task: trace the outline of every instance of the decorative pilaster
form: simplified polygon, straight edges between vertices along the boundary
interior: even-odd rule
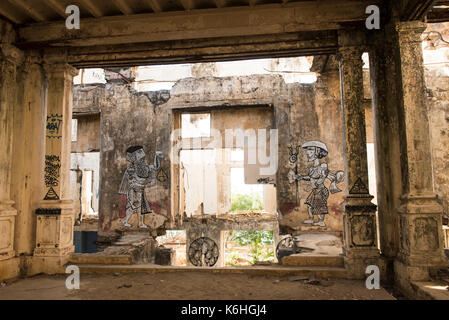
[[[338,54],[340,65],[340,77],[343,121],[344,141],[345,179],[346,183],[344,201],[344,244],[345,264],[351,277],[356,278],[364,278],[366,267],[371,264],[378,264],[378,258],[379,252],[377,247],[376,226],[376,206],[370,201],[374,198],[369,193],[367,156],[366,145],[366,134],[365,117],[363,103],[363,75],[362,46],[349,46],[345,45],[340,48]]]
[[[17,101],[17,69],[23,60],[23,56],[22,52],[13,46],[8,44],[1,44],[0,47],[0,260],[5,260],[15,256],[14,245],[14,235],[15,217],[18,211],[13,207],[14,203],[11,199],[11,173],[13,137],[13,113],[14,107]]]
[[[47,58],[45,68],[47,75],[48,83],[47,106],[44,172],[42,200],[40,208],[36,210],[37,220],[35,256],[66,258],[74,250],[73,241],[73,201],[70,197],[70,168],[72,105],[72,79],[78,73],[76,69],[66,63],[54,62]]]
[[[423,280],[428,278],[430,268],[447,267],[443,252],[442,217],[442,208],[437,201],[437,197],[433,190],[431,149],[430,144],[429,122],[427,113],[421,35],[426,28],[426,24],[418,21],[411,22],[403,22],[395,24],[397,45],[397,55],[399,99],[399,119],[401,143],[402,189],[401,204],[399,208],[399,250],[396,266],[396,274],[401,277],[407,275],[409,280]]]

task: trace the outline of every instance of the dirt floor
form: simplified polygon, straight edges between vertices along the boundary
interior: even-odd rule
[[[69,290],[65,288],[66,275],[57,275],[53,276],[41,275],[25,279],[20,279],[0,285],[0,300],[23,299],[39,300],[68,299],[78,300],[83,299],[123,299],[172,300],[176,299],[207,300],[213,299],[218,300],[226,299],[233,300],[335,300],[390,300],[394,299],[385,289],[369,290],[365,288],[364,281],[321,279],[311,281],[307,280],[292,281],[288,278],[253,276],[234,274],[215,274],[187,272],[183,273],[143,273],[100,275],[81,275],[80,290]]]

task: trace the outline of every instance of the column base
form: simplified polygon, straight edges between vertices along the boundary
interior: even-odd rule
[[[18,277],[20,274],[20,260],[18,257],[14,257],[9,259],[0,261],[0,282]]]
[[[0,261],[10,259],[15,257],[14,242],[15,217],[17,214],[17,210],[12,207],[15,201],[7,200],[5,201],[0,201]]]
[[[400,248],[396,259],[403,264],[410,267],[416,267],[447,268],[448,264],[444,254],[443,246],[442,209],[441,205],[437,202],[436,195],[431,193],[426,195],[409,195],[402,197],[402,203],[399,209]]]
[[[412,282],[417,281],[430,281],[432,273],[437,271],[438,268],[430,267],[424,267],[410,266],[403,263],[402,261],[397,260],[394,262],[395,274],[395,287],[403,294],[408,297],[412,298],[416,298],[418,294]]]
[[[36,247],[34,251],[32,266],[32,270],[38,270],[45,273],[57,273],[62,270],[62,266],[66,264],[71,255],[74,251],[73,238],[73,230],[74,220],[72,212],[73,210],[73,200],[53,200],[42,202],[39,209],[36,209],[37,220],[36,231]]]
[[[69,261],[71,254],[61,256],[33,256],[31,260],[29,268],[27,270],[27,276],[31,276],[36,275],[41,273],[48,274],[64,274],[66,269],[66,265]]]
[[[399,227],[400,235],[399,240],[400,248],[394,263],[395,273],[395,283],[399,290],[408,296],[412,297],[416,294],[411,284],[412,281],[427,281],[431,279],[432,274],[439,269],[448,268],[448,262],[444,254],[443,248],[442,207],[437,201],[437,196],[433,193],[414,195],[408,194],[401,197],[402,203],[398,210],[399,214]]]
[[[345,268],[347,269],[348,277],[352,279],[366,279],[366,268],[370,265],[376,265],[381,270],[386,269],[380,266],[379,251],[377,247],[376,211],[377,207],[370,201],[374,198],[368,194],[362,195],[356,195],[346,196],[344,204],[344,216],[345,242],[343,250],[345,257]]]
[[[379,267],[381,275],[381,279],[383,279],[383,274],[385,274],[386,266],[380,258],[379,254],[379,250],[376,248],[358,248],[354,249],[344,250],[344,258],[345,268],[347,271],[347,275],[349,279],[364,279],[367,277],[366,270],[367,266],[373,265]]]

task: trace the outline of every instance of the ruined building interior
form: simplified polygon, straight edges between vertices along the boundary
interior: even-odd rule
[[[94,277],[115,273],[193,273],[198,270],[236,274],[355,280],[365,283],[367,266],[377,266],[385,295],[415,299],[449,299],[449,1],[421,0],[279,0],[101,1],[5,0],[0,3],[0,290],[0,299],[6,298],[16,281],[38,275],[64,275],[68,265],[76,265],[82,274]],[[74,4],[80,10],[80,28],[68,29],[66,7]],[[367,28],[368,6],[379,7],[380,28]]]

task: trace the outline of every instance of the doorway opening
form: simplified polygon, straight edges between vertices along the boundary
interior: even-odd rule
[[[259,173],[264,166],[257,160],[249,160],[251,156],[257,157],[258,148],[249,146],[248,141],[252,139],[256,140],[260,131],[264,130],[268,131],[271,126],[273,115],[272,108],[265,106],[256,107],[216,108],[210,108],[206,111],[182,110],[174,112],[175,130],[180,129],[180,143],[175,147],[174,154],[179,154],[179,163],[172,162],[173,173],[178,176],[179,182],[175,190],[175,197],[179,199],[177,203],[180,213],[187,218],[197,215],[207,215],[238,214],[253,211],[260,213],[276,213],[276,188],[274,184],[274,172],[272,176],[264,176]],[[179,123],[178,129],[175,123]]]
[[[187,266],[186,259],[186,234],[185,230],[167,230],[165,235],[156,238],[158,245],[166,248],[170,248],[173,252],[173,257],[170,265],[177,266]]]

